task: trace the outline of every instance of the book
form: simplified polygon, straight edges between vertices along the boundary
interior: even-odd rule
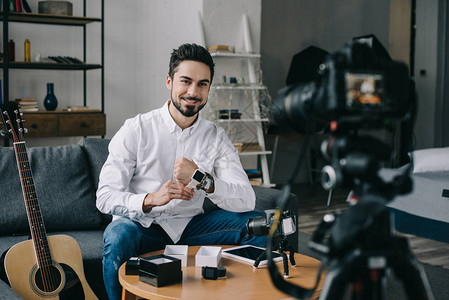
[[[247,175],[249,179],[254,179],[263,177],[262,176],[262,174],[260,170],[256,169],[246,169],[244,170]]]
[[[28,13],[31,13],[32,11],[28,3],[27,4],[27,0],[21,0],[22,4],[23,10]]]
[[[21,111],[23,112],[38,111],[38,105],[37,101],[33,98],[16,98],[15,101]]]
[[[251,185],[255,186],[259,186],[262,185],[262,178],[252,178],[254,179],[249,179]]]
[[[15,101],[16,103],[21,102],[35,102],[37,101],[33,98],[16,98]]]
[[[27,105],[29,106],[30,105],[36,106],[38,105],[37,101],[33,98],[17,98],[16,100],[15,98],[15,103],[18,104],[19,107]]]
[[[243,143],[242,146],[242,151],[249,151],[247,152],[254,151],[261,151],[261,147],[260,147],[259,143],[255,142],[250,142],[246,143]]]
[[[98,109],[91,109],[87,106],[69,106],[67,110],[67,111],[72,112],[100,112],[100,110]]]
[[[39,105],[36,103],[29,103],[25,104],[20,104],[17,106],[24,108],[29,107],[27,108],[32,107],[36,107]]]
[[[20,107],[20,110],[23,112],[32,112],[39,111],[38,107],[32,108],[24,108]]]
[[[208,47],[208,51],[211,53],[218,52],[231,52],[229,46],[225,45],[214,45],[216,46],[212,46]]]

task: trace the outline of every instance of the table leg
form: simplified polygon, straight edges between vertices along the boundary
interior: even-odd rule
[[[122,300],[137,300],[136,295],[133,294],[128,291],[124,288],[122,290]]]

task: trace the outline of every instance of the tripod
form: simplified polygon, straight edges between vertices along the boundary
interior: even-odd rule
[[[288,278],[289,276],[289,271],[287,255],[285,252],[288,251],[290,252],[289,258],[293,268],[297,265],[294,259],[294,248],[290,245],[286,236],[282,235],[278,244],[272,248],[274,251],[278,251],[281,256],[282,256],[283,260],[284,274],[284,278]],[[255,261],[253,267],[257,268],[262,260],[266,258],[266,252],[263,252]]]
[[[327,259],[328,270],[321,294],[320,299],[341,299],[350,283],[352,299],[366,299],[370,300],[379,299],[386,299],[385,289],[386,279],[386,269],[390,267],[396,276],[403,283],[408,299],[434,299],[429,284],[421,266],[417,262],[409,247],[408,242],[405,238],[393,235],[390,228],[390,216],[388,210],[377,196],[368,196],[359,203],[347,211],[346,219],[337,219],[332,227],[333,237],[329,242],[335,249],[332,257]],[[351,231],[350,227],[354,228],[361,225],[368,225],[359,230],[355,229],[347,234],[335,234],[345,228]],[[368,213],[375,216],[363,224],[358,221],[368,217]]]
[[[342,299],[347,287],[351,284],[351,292],[353,300],[364,299],[372,300],[379,299],[386,299],[385,287],[386,283],[386,270],[391,268],[398,279],[402,281],[404,288],[409,299],[434,299],[424,272],[411,251],[407,239],[393,234],[390,222],[390,210],[384,205],[398,194],[408,193],[412,188],[412,183],[408,173],[404,173],[396,177],[390,182],[386,183],[378,175],[379,165],[379,159],[386,160],[391,150],[385,145],[373,137],[361,137],[341,137],[334,139],[333,160],[332,168],[337,176],[325,184],[332,184],[346,182],[353,182],[354,197],[360,199],[340,217],[332,218],[325,218],[311,239],[310,247],[325,255],[324,261],[328,266],[328,271],[320,299]]]

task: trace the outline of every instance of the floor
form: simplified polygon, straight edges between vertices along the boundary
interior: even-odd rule
[[[348,191],[335,191],[332,196],[331,200],[330,207],[327,207],[327,203],[328,193],[322,189],[320,185],[312,186],[308,184],[299,184],[292,187],[292,192],[299,196],[299,230],[309,234],[313,233],[321,221],[324,215],[339,210],[345,210],[348,206],[346,199]],[[449,269],[449,244],[432,240],[411,235],[403,235],[408,238],[412,249],[418,260],[429,265],[438,266]]]

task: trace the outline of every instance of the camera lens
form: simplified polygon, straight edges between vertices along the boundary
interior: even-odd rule
[[[257,217],[249,219],[246,224],[246,229],[249,234],[255,236],[264,236],[268,234],[269,228],[267,228],[266,218],[263,216],[259,217]]]
[[[272,121],[276,124],[283,130],[293,129],[294,130],[301,133],[308,133],[318,131],[322,129],[322,126],[316,118],[310,117],[313,113],[312,106],[311,108],[313,97],[315,93],[315,83],[309,83],[307,84],[297,84],[286,87],[280,91],[277,99],[272,104],[270,112]]]

